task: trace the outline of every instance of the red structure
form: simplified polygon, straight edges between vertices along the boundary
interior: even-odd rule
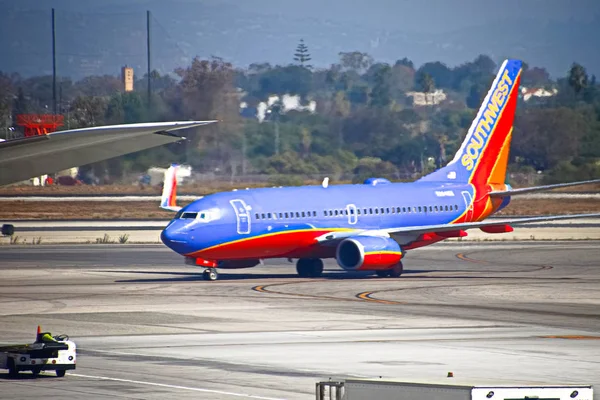
[[[24,127],[24,131],[25,137],[38,136],[44,135],[56,131],[56,129],[64,124],[64,115],[40,114],[21,114],[17,116],[17,125]]]

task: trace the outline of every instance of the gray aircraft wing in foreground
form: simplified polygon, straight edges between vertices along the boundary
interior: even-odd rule
[[[94,127],[54,132],[49,134],[5,141],[0,142],[0,186],[22,181],[35,177],[69,168],[100,161],[150,148],[183,140],[185,137],[175,134],[173,131],[201,126],[213,123],[218,121],[177,121],[175,122],[160,122],[129,124]]]

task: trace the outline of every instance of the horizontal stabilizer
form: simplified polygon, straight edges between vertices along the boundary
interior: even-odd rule
[[[488,194],[492,197],[501,197],[519,195],[556,189],[589,184],[600,184],[600,179],[596,179],[594,180],[582,181],[576,182],[548,185],[540,186],[502,191],[495,191]]]

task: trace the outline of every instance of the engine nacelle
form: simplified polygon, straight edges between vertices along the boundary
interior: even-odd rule
[[[351,271],[376,270],[380,270],[387,269],[401,261],[403,255],[402,251],[397,242],[388,237],[366,236],[356,236],[347,238],[340,242],[337,247],[336,254],[336,259],[338,263],[343,269]]]

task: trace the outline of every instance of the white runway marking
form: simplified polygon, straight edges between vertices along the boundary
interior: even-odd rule
[[[209,389],[200,388],[158,383],[152,382],[140,381],[116,378],[108,377],[87,375],[74,373],[68,373],[69,376],[72,376],[86,378],[122,382],[142,385],[155,386],[176,389],[199,392],[209,393],[256,399],[267,400],[284,400],[286,399],[274,398],[248,394],[231,392]]]

